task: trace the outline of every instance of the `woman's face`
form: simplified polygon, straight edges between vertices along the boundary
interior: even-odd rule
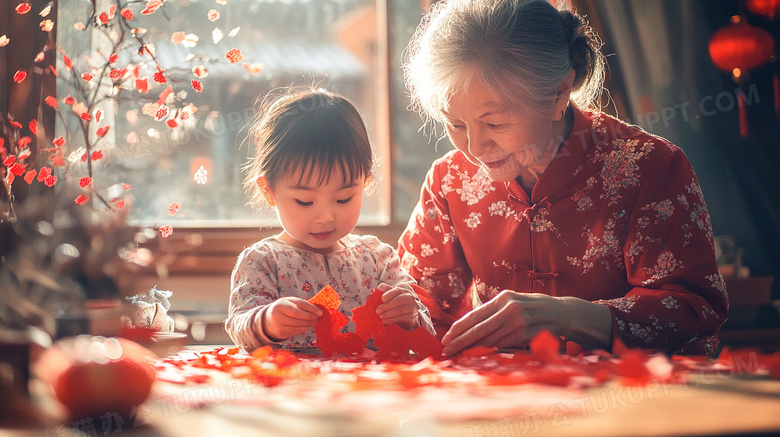
[[[538,165],[548,160],[562,140],[554,135],[551,117],[518,108],[509,108],[504,105],[479,81],[475,79],[468,88],[453,95],[444,111],[447,133],[454,146],[463,152],[472,163],[481,167],[492,180],[499,182],[511,181],[519,176],[524,169]]]

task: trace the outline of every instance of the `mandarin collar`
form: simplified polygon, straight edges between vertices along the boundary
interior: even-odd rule
[[[573,105],[574,120],[572,130],[568,137],[561,145],[556,155],[534,186],[530,199],[525,191],[515,179],[506,183],[510,196],[514,197],[524,203],[534,205],[555,196],[573,175],[590,145],[592,121],[591,113],[585,113]]]

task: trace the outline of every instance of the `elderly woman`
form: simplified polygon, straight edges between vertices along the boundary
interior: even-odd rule
[[[630,347],[657,349],[672,353],[716,353],[718,330],[726,319],[728,303],[725,287],[716,265],[711,224],[697,177],[683,151],[668,141],[599,112],[594,107],[600,96],[604,64],[597,37],[579,15],[555,8],[543,0],[449,0],[438,4],[426,15],[412,39],[404,67],[413,105],[429,122],[442,124],[456,149],[434,162],[422,189],[421,198],[398,245],[403,264],[429,293],[447,355],[471,346],[524,347],[536,333],[544,329],[589,349],[610,349],[617,339]]]

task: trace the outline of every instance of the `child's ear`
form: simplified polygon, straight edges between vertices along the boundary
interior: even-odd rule
[[[259,176],[256,182],[266,202],[271,206],[275,206],[275,204],[272,191],[268,183],[267,179],[263,176]]]

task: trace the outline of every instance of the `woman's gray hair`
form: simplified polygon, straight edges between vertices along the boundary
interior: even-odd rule
[[[420,112],[427,120],[444,121],[442,112],[453,93],[466,89],[475,76],[506,106],[550,113],[557,90],[572,68],[576,72],[571,99],[581,108],[598,107],[603,84],[604,58],[600,51],[601,42],[581,16],[564,9],[557,9],[545,0],[447,0],[434,5],[418,27],[407,48],[407,58],[403,65],[406,86],[411,96],[411,108]]]

